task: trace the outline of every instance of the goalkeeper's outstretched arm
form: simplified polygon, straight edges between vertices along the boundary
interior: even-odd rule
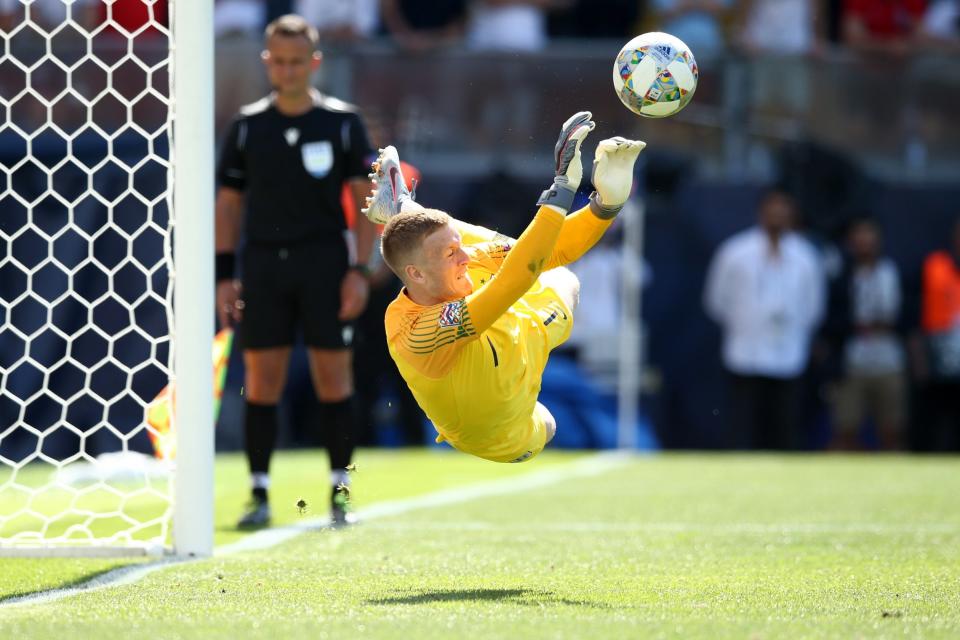
[[[592,181],[596,190],[591,196],[589,205],[566,217],[563,228],[548,262],[547,268],[566,265],[578,259],[602,237],[626,202],[632,190],[635,161],[646,145],[643,141],[631,141],[619,136],[599,142],[593,165]]]
[[[635,163],[639,154],[646,146],[645,142],[617,137],[601,141],[594,159],[592,180],[596,189],[588,205],[569,215],[565,219],[554,249],[543,268],[547,269],[566,265],[577,260],[596,244],[610,226],[630,195],[632,188]],[[507,241],[515,245],[514,240],[487,228],[467,223],[454,219],[454,224],[465,245],[497,241]]]
[[[518,240],[491,281],[470,295],[466,300],[475,329],[479,334],[488,328],[533,285],[546,266],[564,224],[564,218],[571,205],[582,176],[580,157],[580,144],[595,125],[589,112],[579,112],[565,122],[555,149],[555,176],[552,186],[543,192],[538,202],[539,208],[533,220]]]
[[[555,207],[541,206],[533,220],[510,251],[496,275],[486,284],[467,297],[466,301],[476,331],[481,333],[491,326],[496,320],[534,284],[545,266],[563,226],[564,214]]]

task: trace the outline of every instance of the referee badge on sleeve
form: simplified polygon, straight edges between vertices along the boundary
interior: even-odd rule
[[[313,142],[305,143],[301,146],[301,152],[303,164],[306,171],[315,178],[322,178],[326,176],[332,167],[333,161],[333,153],[332,144],[328,141]]]

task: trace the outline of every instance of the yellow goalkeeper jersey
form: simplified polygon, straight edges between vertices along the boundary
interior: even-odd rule
[[[566,341],[572,328],[573,315],[561,298],[532,274],[530,265],[538,264],[548,269],[580,257],[600,236],[609,225],[585,209],[565,219],[556,209],[542,207],[531,225],[517,242],[482,228],[455,222],[469,259],[467,270],[476,289],[467,297],[430,306],[418,305],[402,290],[387,310],[385,320],[389,351],[411,391],[439,433],[438,440],[445,440],[459,450],[500,463],[530,459],[543,448],[546,436],[542,419],[534,412],[549,351]]]

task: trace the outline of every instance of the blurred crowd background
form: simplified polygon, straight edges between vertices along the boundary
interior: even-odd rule
[[[960,448],[960,0],[216,0],[216,121],[218,140],[236,109],[269,91],[259,59],[265,22],[285,13],[300,13],[319,28],[324,60],[315,82],[321,90],[358,105],[376,145],[394,144],[421,173],[418,200],[513,235],[522,230],[549,173],[557,128],[574,110],[591,109],[601,136],[619,135],[644,139],[632,216],[644,212],[642,444],[661,448],[904,449],[933,452]],[[166,24],[165,1],[118,0],[111,5],[110,28],[96,30],[108,14],[100,1],[0,0],[0,24],[13,56],[40,63],[29,72],[0,61],[0,82],[9,97],[29,85],[39,95],[59,96],[68,80],[63,67],[42,60],[47,48],[71,65],[90,51],[116,64],[109,75],[102,65],[84,62],[70,73],[73,91],[92,97],[113,86],[91,109],[67,94],[52,107],[59,126],[91,157],[165,153],[166,36],[147,19]],[[553,359],[544,381],[543,399],[558,418],[560,446],[612,446],[615,441],[615,372],[618,353],[619,274],[624,252],[616,229],[576,268],[584,283],[583,305],[569,350]],[[627,40],[644,31],[669,31],[689,44],[700,67],[700,83],[692,103],[675,118],[640,119],[622,106],[611,88],[613,58]],[[367,445],[429,443],[429,427],[399,385],[382,343],[382,312],[398,283],[383,273],[361,326],[357,372]],[[317,438],[299,428],[313,401],[302,355],[283,408],[285,444],[309,444]],[[218,430],[218,447],[239,446],[240,359],[233,359]],[[28,94],[8,107],[8,119],[24,131],[43,130],[49,108]],[[125,178],[163,181],[163,164],[146,162],[132,171],[106,167],[97,175],[106,193]],[[12,164],[27,144],[10,128],[0,132],[0,160]],[[63,154],[64,135],[34,136],[33,153]],[[765,240],[783,251],[772,267],[746,245]],[[45,182],[47,171],[12,175],[24,190]],[[143,130],[116,130],[129,108],[135,111]],[[18,274],[0,273],[5,298],[21,285]],[[766,313],[773,320],[772,338],[749,324]],[[5,228],[13,229],[20,213],[4,208]],[[129,45],[146,64],[123,61]],[[63,175],[64,190],[86,177]],[[109,151],[101,142],[105,131],[113,137]],[[28,5],[33,26],[22,28]]]

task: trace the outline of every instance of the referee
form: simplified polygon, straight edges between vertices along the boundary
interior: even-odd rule
[[[331,472],[331,517],[335,525],[350,522],[348,469],[354,446],[351,321],[363,311],[368,297],[367,266],[376,227],[360,214],[357,218],[355,260],[351,260],[341,194],[344,183],[349,184],[355,202],[363,203],[369,192],[367,159],[372,156],[367,131],[353,106],[319,93],[310,86],[311,76],[321,63],[317,31],[298,15],[284,15],[266,26],[263,59],[273,92],[262,100],[242,108],[232,123],[222,147],[217,173],[216,222],[216,303],[220,325],[238,323],[245,367],[245,445],[251,474],[252,502],[237,525],[242,528],[264,526],[271,520],[268,498],[270,460],[278,432],[277,406],[285,385],[290,354],[299,328],[307,348],[310,370],[328,440]],[[242,231],[245,247],[240,270],[235,257]]]

